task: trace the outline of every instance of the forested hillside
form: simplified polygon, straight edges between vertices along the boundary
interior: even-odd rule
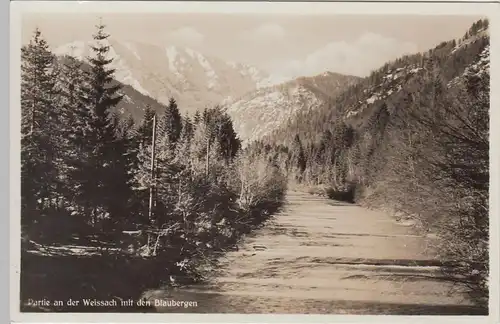
[[[217,255],[225,251],[243,235],[263,221],[282,204],[287,183],[281,171],[263,158],[240,151],[240,142],[229,117],[217,107],[207,108],[192,119],[182,116],[174,98],[159,111],[140,100],[135,101],[114,77],[105,28],[100,24],[94,37],[93,53],[85,66],[75,58],[58,59],[50,50],[40,31],[36,30],[31,43],[22,47],[21,124],[21,220],[22,230],[21,301],[25,310],[40,310],[39,305],[25,304],[28,299],[66,300],[70,297],[108,299],[138,298],[145,288],[182,281],[194,281],[205,278],[204,269],[214,264]],[[118,107],[128,107],[134,111],[145,111],[133,118],[121,113]],[[66,305],[51,305],[51,309],[64,310]]]
[[[442,244],[436,247],[442,259],[450,261],[450,266],[444,270],[448,277],[467,285],[472,299],[482,305],[487,305],[488,250],[489,126],[489,41],[487,20],[478,20],[461,39],[444,42],[427,52],[404,57],[388,63],[345,91],[330,105],[314,110],[301,112],[285,126],[248,148],[266,155],[286,170],[290,179],[306,186],[322,186],[330,197],[364,204],[371,207],[388,209],[399,217],[413,220],[421,230],[436,233]]]

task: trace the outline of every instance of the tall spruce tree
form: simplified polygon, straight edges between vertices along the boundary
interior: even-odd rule
[[[298,134],[297,134],[294,139],[292,151],[292,158],[297,169],[299,174],[298,175],[298,180],[302,180],[302,174],[305,170],[306,168],[307,160],[302,143]]]
[[[105,26],[100,22],[97,26],[97,32],[93,36],[95,43],[91,48],[95,56],[87,58],[90,64],[89,82],[90,86],[87,91],[86,95],[90,103],[91,111],[90,117],[89,130],[81,140],[86,143],[89,159],[78,168],[77,172],[82,180],[82,189],[80,193],[80,198],[85,204],[91,215],[91,220],[94,225],[98,218],[107,215],[114,216],[123,211],[123,197],[119,196],[127,177],[121,163],[125,154],[123,144],[117,135],[117,123],[111,115],[112,109],[119,103],[122,98],[118,93],[120,86],[116,84],[113,78],[115,70],[109,67],[114,59],[107,57],[110,47],[107,41],[109,35],[104,32]]]
[[[161,126],[162,132],[162,136],[168,136],[168,141],[173,148],[174,148],[180,136],[182,128],[182,119],[176,102],[174,98],[170,98],[169,103],[162,118]]]
[[[229,115],[223,111],[218,105],[216,107],[205,110],[203,114],[203,121],[207,128],[207,131],[210,137],[210,142],[216,141],[219,148],[219,154],[223,157],[226,162],[228,162],[234,158],[241,147],[241,143],[237,136],[236,132],[234,130],[232,121]]]
[[[197,110],[193,118],[193,124],[196,125],[200,122],[201,118],[201,115],[199,111]]]
[[[42,36],[40,30],[37,29],[28,45],[22,47],[21,52],[21,108],[22,114],[21,131],[22,135],[21,146],[21,183],[22,205],[22,224],[29,224],[36,220],[47,205],[51,204],[56,195],[55,189],[58,178],[58,167],[56,163],[58,148],[58,123],[59,113],[56,100],[56,79],[55,58],[49,50],[48,45]]]
[[[60,181],[58,190],[61,194],[61,198],[58,203],[67,210],[71,210],[75,215],[85,215],[85,213],[78,211],[81,207],[75,199],[78,195],[81,181],[76,180],[75,171],[82,162],[88,160],[88,155],[84,154],[89,150],[82,149],[87,144],[82,141],[83,135],[89,130],[89,115],[90,117],[89,103],[85,94],[86,87],[88,87],[87,76],[82,68],[82,63],[72,56],[66,56],[58,60],[60,68],[58,87],[60,91],[59,100],[61,104],[61,109],[59,117],[59,130],[60,134],[59,147],[59,151]],[[85,217],[78,220],[85,221]],[[83,174],[81,179],[85,179]],[[76,221],[76,217],[71,219]]]
[[[176,156],[178,161],[184,165],[190,168],[191,161],[189,160],[191,144],[194,134],[194,128],[190,118],[187,116],[183,118],[183,125],[180,137],[176,147]]]
[[[152,138],[153,120],[154,116],[156,116],[156,112],[148,105],[146,107],[144,115],[139,125],[138,129],[139,143],[143,145],[146,145],[151,143]]]

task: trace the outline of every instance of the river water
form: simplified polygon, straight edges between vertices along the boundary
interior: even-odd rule
[[[154,304],[154,300],[191,302],[191,306],[156,306],[156,312],[192,313],[251,313],[268,314],[272,313],[291,314],[377,314],[434,315],[477,314],[481,312],[466,301],[461,288],[453,285],[442,278],[439,271],[439,262],[432,257],[431,239],[414,233],[411,227],[397,222],[389,215],[346,203],[341,203],[299,192],[289,192],[286,208],[272,219],[265,226],[246,238],[238,251],[229,252],[222,261],[222,271],[211,283],[192,287],[159,289],[146,292],[144,297]]]

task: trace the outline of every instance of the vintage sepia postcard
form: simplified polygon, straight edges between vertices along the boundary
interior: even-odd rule
[[[493,198],[498,187],[498,146],[490,141],[496,134],[493,88],[500,92],[490,52],[498,52],[498,4],[438,3],[134,2],[27,2],[11,4],[11,272],[12,321],[200,322],[353,321],[376,315],[395,315],[411,321],[413,315],[430,315],[490,323],[498,320],[498,218],[498,203]]]

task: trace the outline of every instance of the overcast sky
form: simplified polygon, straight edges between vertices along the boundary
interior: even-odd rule
[[[146,42],[163,46],[168,45],[188,46],[203,53],[224,59],[252,64],[271,73],[286,77],[317,74],[327,71],[363,76],[387,62],[403,55],[427,50],[443,41],[461,37],[473,22],[481,18],[472,16],[421,16],[331,15],[317,16],[218,14],[180,14],[129,14],[101,15],[109,33],[116,39],[121,40]],[[94,31],[99,16],[86,14],[67,13],[25,16],[23,20],[22,40],[27,43],[37,25],[51,46],[55,47],[71,41],[89,39]]]

